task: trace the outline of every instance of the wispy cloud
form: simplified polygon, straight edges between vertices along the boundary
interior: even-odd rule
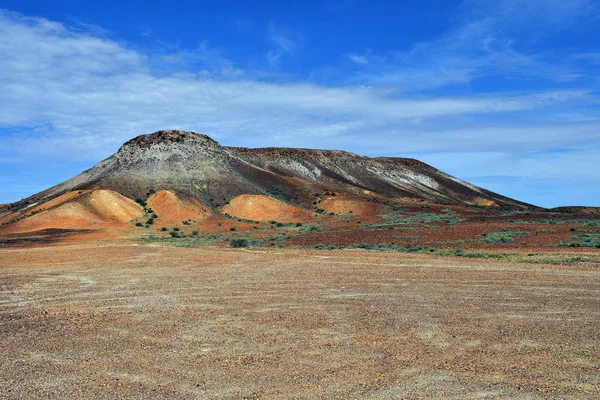
[[[295,55],[297,47],[297,40],[292,39],[290,35],[286,34],[281,30],[276,28],[274,23],[271,21],[268,26],[268,33],[267,37],[276,47],[268,52],[267,56],[269,63],[272,67],[276,67],[280,62],[284,55],[293,56]]]
[[[480,79],[533,80],[545,80],[548,84],[557,83],[576,82],[586,77],[586,72],[568,55],[531,48],[530,43],[538,40],[540,35],[547,36],[557,33],[567,24],[572,24],[581,19],[598,19],[598,9],[592,0],[545,0],[538,2],[526,2],[515,0],[486,1],[480,0],[467,0],[463,4],[453,27],[440,37],[416,44],[410,51],[391,51],[379,58],[368,52],[364,54],[353,53],[345,57],[364,67],[354,76],[353,82],[377,85],[394,85],[406,91],[423,91],[455,85],[467,86]],[[593,53],[587,60],[594,60]]]
[[[346,55],[346,60],[370,75],[372,85],[336,86],[295,81],[275,82],[259,78],[228,58],[226,53],[203,41],[193,50],[167,46],[159,51],[142,51],[111,39],[44,19],[3,12],[0,16],[0,128],[0,158],[8,163],[15,158],[65,158],[90,163],[113,152],[126,140],[136,135],[171,128],[189,129],[209,134],[225,144],[255,146],[287,146],[341,148],[369,155],[422,155],[424,159],[466,178],[467,162],[472,161],[482,176],[527,176],[514,168],[539,168],[535,179],[541,179],[541,163],[507,163],[507,156],[498,160],[505,163],[487,167],[477,159],[478,154],[496,154],[520,154],[524,160],[534,151],[567,148],[590,160],[596,154],[589,151],[600,146],[600,115],[593,111],[599,101],[594,91],[577,87],[518,92],[424,96],[401,89],[445,85],[451,82],[469,82],[484,71],[495,71],[495,64],[505,63],[498,71],[526,76],[528,67],[546,65],[540,55],[519,53],[484,22],[468,24],[435,41],[419,44],[411,52],[378,56],[369,51]],[[270,24],[268,29],[273,65],[280,65],[283,56],[298,57],[297,37]],[[580,167],[572,158],[562,164],[561,176]],[[445,164],[443,154],[455,154],[465,166]],[[531,160],[548,160],[547,156],[531,155]],[[579,176],[597,178],[584,171]],[[566,72],[560,67],[554,74]]]
[[[141,54],[108,40],[73,32],[61,25],[42,19],[33,19],[12,15],[2,15],[0,38],[0,54],[5,61],[0,64],[0,81],[4,88],[0,96],[0,125],[45,126],[44,139],[37,134],[38,151],[53,151],[44,141],[67,146],[101,148],[109,144],[115,145],[133,135],[167,127],[178,127],[205,131],[223,137],[234,136],[243,131],[262,136],[284,131],[287,137],[304,130],[322,131],[328,127],[338,134],[356,127],[382,126],[445,116],[472,114],[501,113],[539,108],[588,96],[585,91],[554,91],[528,95],[451,98],[443,97],[422,99],[396,96],[393,91],[358,87],[335,88],[299,83],[279,84],[249,80],[231,80],[223,73],[215,77],[183,68],[184,73],[155,76],[148,65],[154,56]],[[222,69],[230,66],[203,44],[197,51],[161,56],[163,60],[175,64],[196,61],[207,64],[210,60]],[[27,151],[37,149],[33,143]]]
[[[508,29],[515,28],[527,28],[531,33],[540,34],[549,34],[554,30],[575,23],[581,18],[590,19],[597,18],[598,6],[596,0],[541,0],[533,1],[511,0],[497,0],[493,1],[479,0],[464,0],[459,14],[463,20],[484,19],[492,19],[496,24]],[[546,28],[539,31],[535,28],[542,25]]]

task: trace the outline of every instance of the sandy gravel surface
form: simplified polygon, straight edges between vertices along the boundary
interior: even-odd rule
[[[272,399],[291,398],[362,399],[435,398],[458,399],[492,398],[539,399],[557,398],[600,399],[600,271],[592,267],[516,264],[499,261],[465,260],[394,253],[355,251],[332,251],[203,249],[82,244],[58,247],[0,250],[0,399],[153,399]]]

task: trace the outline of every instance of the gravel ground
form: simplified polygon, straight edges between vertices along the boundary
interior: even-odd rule
[[[399,399],[434,398],[457,399],[493,398],[538,399],[559,398],[600,399],[600,271],[592,266],[535,265],[353,250],[345,251],[199,249],[120,245],[79,244],[66,246],[0,250],[0,399],[155,399],[285,399]]]

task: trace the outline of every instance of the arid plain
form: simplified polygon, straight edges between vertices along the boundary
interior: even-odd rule
[[[7,247],[0,252],[0,397],[10,399],[58,398],[181,398],[216,399],[337,398],[341,399],[486,398],[546,399],[551,398],[596,398],[600,396],[600,269],[596,263],[514,263],[507,260],[492,260],[364,250],[339,250],[190,248],[107,240],[68,243],[50,246]]]

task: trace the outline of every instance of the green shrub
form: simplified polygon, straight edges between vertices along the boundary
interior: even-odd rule
[[[231,239],[230,242],[230,246],[234,248],[244,248],[249,246],[249,242],[247,239],[243,238],[238,238],[240,239]]]
[[[323,244],[320,243],[315,245],[312,247],[315,249],[324,249],[327,247]]]
[[[514,237],[529,236],[530,234],[526,232],[520,232],[510,231],[505,228],[503,228],[498,232],[485,233],[481,235],[484,237],[484,242],[491,243],[507,243],[515,241]]]
[[[238,229],[236,227],[232,227],[231,226],[230,231],[235,231]]]
[[[140,222],[138,222],[134,225],[137,227],[141,227],[144,225]]]
[[[178,227],[174,227],[172,230],[176,232],[180,231],[180,228]]]
[[[600,233],[584,233],[582,234],[578,234],[571,237],[575,240],[571,242],[564,242],[564,241],[559,244],[562,246],[573,247],[596,248],[600,248]]]
[[[303,224],[299,222],[294,225],[297,227],[301,227]]]

